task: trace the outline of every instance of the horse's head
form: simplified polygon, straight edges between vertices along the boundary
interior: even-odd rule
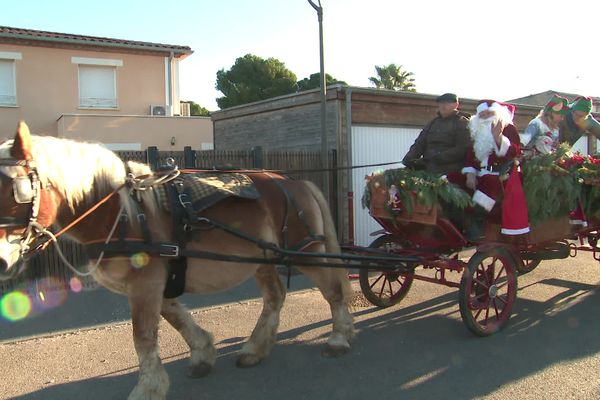
[[[52,224],[56,218],[57,206],[56,196],[48,186],[43,189],[37,171],[33,155],[32,140],[28,127],[24,122],[20,121],[14,140],[5,142],[0,145],[0,280],[5,280],[15,276],[23,269],[23,258],[30,250],[40,228],[45,228]]]

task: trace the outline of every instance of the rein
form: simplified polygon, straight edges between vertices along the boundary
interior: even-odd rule
[[[54,238],[56,239],[74,227],[94,212],[105,203],[109,200],[123,188],[127,184],[124,183],[118,187],[85,212],[80,216],[74,220],[55,234],[53,234]],[[47,244],[43,244],[42,249],[46,248]]]
[[[184,173],[205,172],[220,172],[255,173],[257,172],[274,173],[282,175],[295,174],[307,173],[330,172],[363,168],[383,166],[398,164],[402,164],[402,161],[395,161],[392,162],[372,164],[368,164],[352,166],[346,166],[331,168],[310,169],[288,170],[264,169],[223,169],[219,168],[205,169],[183,169],[180,171]]]

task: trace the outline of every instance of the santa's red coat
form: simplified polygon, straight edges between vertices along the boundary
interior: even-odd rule
[[[462,171],[464,174],[469,173],[477,173],[477,189],[474,195],[473,200],[490,212],[493,207],[500,194],[503,192],[502,183],[499,178],[498,172],[501,167],[521,153],[519,133],[513,124],[509,124],[503,130],[503,142],[499,149],[490,153],[486,163],[476,158],[472,144],[468,151],[465,166]]]

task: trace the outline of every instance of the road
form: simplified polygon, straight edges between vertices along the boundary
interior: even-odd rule
[[[417,281],[405,300],[397,306],[382,310],[369,306],[357,296],[354,313],[358,334],[350,354],[338,359],[321,359],[319,352],[329,330],[329,312],[323,298],[313,288],[289,293],[282,314],[279,340],[268,359],[254,369],[235,368],[235,357],[260,311],[259,299],[246,299],[194,309],[193,318],[215,335],[219,356],[213,372],[207,377],[197,380],[186,377],[187,351],[184,341],[162,321],[160,329],[161,356],[171,379],[170,399],[263,399],[267,400],[334,399],[503,399],[600,399],[600,323],[599,264],[589,255],[583,254],[574,259],[546,261],[532,273],[519,277],[518,298],[510,325],[503,331],[489,338],[478,338],[469,333],[460,320],[456,290]],[[19,341],[9,340],[0,344],[0,399],[125,399],[137,380],[137,361],[132,344],[130,322],[124,322]]]

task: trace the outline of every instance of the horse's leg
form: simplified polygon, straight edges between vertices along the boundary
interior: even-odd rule
[[[352,295],[352,290],[345,268],[310,268],[306,267],[299,269],[313,280],[331,307],[333,329],[322,354],[329,357],[338,356],[347,352],[350,348],[349,342],[354,335],[353,319],[348,309],[348,304]],[[334,254],[340,254],[341,250],[335,230],[335,226],[326,200],[318,188],[312,182],[304,182],[305,186],[319,206],[321,217],[321,228],[325,238],[324,246],[311,249],[316,252],[323,251]],[[327,261],[325,258],[318,261]]]
[[[275,342],[280,319],[280,311],[284,302],[286,293],[285,289],[279,278],[277,271],[273,265],[264,265],[259,267],[255,276],[263,296],[263,308],[260,316],[250,338],[244,345],[237,360],[237,367],[248,367],[256,365],[269,354],[272,347]]]
[[[334,357],[342,355],[349,351],[350,347],[350,341],[354,335],[353,319],[348,308],[348,304],[351,293],[351,288],[347,276],[347,271],[343,268],[330,268],[298,267],[302,272],[311,278],[311,279],[319,289],[330,306],[332,317],[332,331],[322,352],[322,355],[328,357]]]
[[[154,265],[148,265],[144,269],[137,271],[139,275],[132,278],[128,293],[132,319],[134,344],[139,360],[139,378],[138,383],[128,397],[129,400],[147,399],[156,400],[165,400],[169,385],[169,379],[159,356],[158,341],[158,327],[163,296],[164,279],[157,278],[156,272],[165,273]]]
[[[204,376],[208,374],[214,365],[217,355],[213,342],[212,335],[198,326],[192,318],[188,310],[175,299],[164,299],[162,305],[161,314],[182,336],[190,348],[190,376],[196,378]]]

